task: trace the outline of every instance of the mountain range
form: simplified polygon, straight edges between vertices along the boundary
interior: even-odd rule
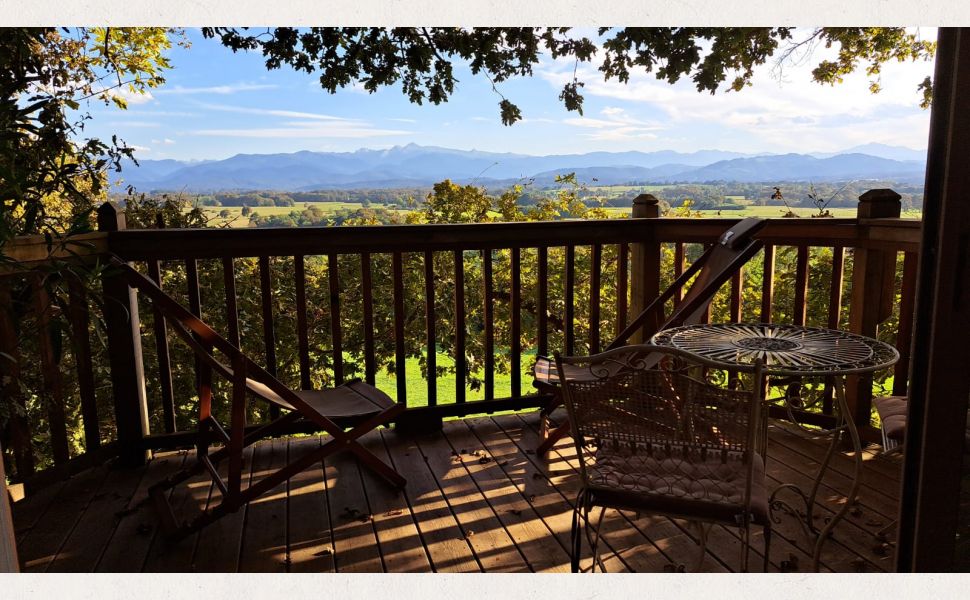
[[[198,192],[259,190],[300,191],[331,189],[424,187],[443,179],[482,185],[501,185],[532,179],[538,186],[553,183],[556,176],[574,171],[579,181],[604,185],[663,183],[837,181],[877,179],[921,184],[925,169],[925,151],[871,143],[834,154],[746,154],[715,150],[681,153],[668,150],[649,152],[632,151],[540,156],[460,150],[411,144],[383,150],[364,149],[340,153],[303,151],[281,154],[239,154],[223,160],[202,161],[146,160],[124,163],[122,173],[112,173],[113,182],[133,186],[141,192],[179,191]]]

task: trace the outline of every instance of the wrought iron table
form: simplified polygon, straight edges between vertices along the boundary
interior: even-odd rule
[[[675,347],[714,362],[730,371],[752,371],[756,358],[762,358],[765,364],[765,375],[801,378],[827,377],[831,380],[837,402],[837,416],[834,428],[826,430],[833,438],[808,494],[795,484],[782,484],[773,491],[769,499],[771,509],[801,516],[799,512],[777,496],[782,491],[792,491],[803,501],[806,532],[817,535],[813,555],[813,570],[818,570],[822,546],[835,526],[847,513],[857,496],[862,465],[861,438],[846,405],[844,375],[867,374],[893,365],[900,356],[892,346],[867,337],[842,331],[808,327],[765,323],[753,324],[740,323],[683,326],[664,330],[654,335],[651,341],[655,345]],[[854,474],[851,488],[842,507],[819,532],[813,524],[813,509],[820,484],[845,431],[850,435],[854,451]],[[790,415],[794,416],[788,395],[784,399]],[[766,445],[767,429],[761,435]]]

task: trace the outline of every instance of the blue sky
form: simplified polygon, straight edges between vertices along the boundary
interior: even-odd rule
[[[557,98],[563,82],[572,78],[573,62],[544,59],[533,76],[501,83],[499,91],[520,107],[525,120],[508,128],[500,123],[497,96],[486,79],[459,67],[455,92],[447,104],[412,105],[396,86],[369,95],[359,84],[332,95],[322,90],[315,76],[285,68],[268,72],[259,53],[233,53],[214,40],[204,40],[196,30],[187,31],[192,47],[171,49],[172,70],[166,73],[167,83],[146,96],[129,98],[128,111],[91,104],[94,118],[84,133],[104,137],[116,134],[135,148],[139,159],[222,159],[240,153],[271,153],[300,151],[349,151],[414,143],[464,149],[540,154],[638,150],[642,151],[719,149],[743,152],[831,152],[871,142],[925,149],[930,113],[919,108],[916,85],[932,72],[932,63],[887,64],[883,69],[881,94],[870,95],[865,74],[853,74],[835,88],[811,83],[810,69],[822,54],[780,71],[771,63],[757,71],[753,87],[740,92],[698,93],[689,80],[670,86],[648,74],[634,75],[628,84],[602,81],[594,64],[579,66],[579,77],[586,82],[584,116],[566,111]],[[934,29],[921,29],[921,36],[935,37]]]

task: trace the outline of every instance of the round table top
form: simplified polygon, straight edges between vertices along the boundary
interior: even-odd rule
[[[893,365],[899,358],[898,352],[890,345],[871,338],[843,331],[800,326],[765,323],[734,323],[725,324],[688,325],[664,330],[654,335],[651,341],[654,345],[673,347],[717,363],[727,368],[744,370],[753,368],[756,360],[761,357],[765,364],[765,371],[776,374],[799,375],[834,375],[871,372]]]

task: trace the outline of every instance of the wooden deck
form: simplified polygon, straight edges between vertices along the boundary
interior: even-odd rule
[[[25,571],[368,572],[568,572],[571,507],[579,483],[570,439],[562,441],[547,460],[535,456],[537,416],[533,413],[446,422],[443,434],[406,439],[390,431],[371,432],[365,444],[387,458],[409,480],[405,493],[397,493],[359,467],[351,456],[344,454],[306,471],[255,502],[177,544],[169,545],[158,535],[152,508],[144,501],[148,486],[190,460],[189,452],[166,452],[138,471],[97,467],[13,505],[20,557]],[[823,571],[849,572],[892,570],[891,550],[877,540],[874,533],[895,517],[899,483],[899,459],[878,456],[878,448],[867,453],[860,503],[836,529],[823,554]],[[697,554],[692,530],[686,523],[656,517],[608,511],[603,525],[606,563],[610,571],[661,572],[692,563]],[[825,444],[788,425],[772,425],[767,469],[771,485],[786,482],[806,484],[824,452]],[[810,567],[810,545],[797,521],[784,515],[775,527],[770,557],[773,571],[807,571]],[[288,454],[322,442],[316,437],[261,441],[246,459],[251,482],[285,462]],[[738,568],[739,540],[736,529],[715,526],[710,535],[703,571],[729,571]],[[850,459],[839,454],[820,493],[820,520],[837,507],[849,485]],[[214,490],[208,479],[200,478],[176,488],[171,501],[186,517],[205,506]],[[760,571],[763,543],[756,527],[750,568]]]

